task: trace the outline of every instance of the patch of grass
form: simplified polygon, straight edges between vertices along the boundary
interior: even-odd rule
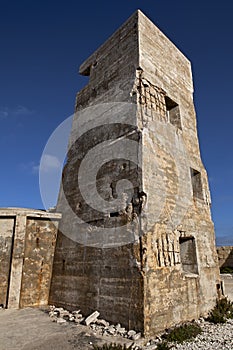
[[[169,350],[174,346],[169,346],[167,342],[160,342],[162,343],[158,343],[157,346],[157,350]]]
[[[233,320],[233,302],[229,301],[227,298],[223,298],[221,299],[216,301],[216,304],[213,310],[211,310],[207,319],[208,321],[216,324],[219,323],[224,323],[228,320],[226,319],[232,318]]]
[[[186,324],[176,327],[169,332],[169,333],[164,335],[165,340],[171,342],[175,342],[182,343],[182,342],[191,340],[196,337],[196,336],[202,332],[201,327],[196,324]]]
[[[231,267],[221,267],[220,269],[220,273],[223,274],[228,274],[226,273],[233,274],[233,268]]]
[[[113,343],[109,344],[105,344],[101,346],[93,345],[93,349],[96,350],[132,350],[132,346],[131,344],[128,348],[124,343],[124,346],[120,344],[114,344],[116,343],[112,344]]]

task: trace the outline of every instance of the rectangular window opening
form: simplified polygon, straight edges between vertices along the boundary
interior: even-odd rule
[[[203,199],[203,193],[202,186],[201,173],[198,171],[194,169],[190,168],[191,178],[193,194],[193,197],[201,199]]]
[[[168,120],[171,124],[180,129],[182,129],[181,124],[181,120],[179,106],[177,103],[172,100],[167,96],[165,96],[165,102],[167,113]]]
[[[180,237],[179,241],[180,249],[180,253],[181,263],[183,271],[187,273],[198,274],[198,269],[196,253],[196,248],[195,241],[194,237]]]

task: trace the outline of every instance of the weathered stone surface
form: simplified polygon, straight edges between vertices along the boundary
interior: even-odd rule
[[[50,298],[51,303],[72,309],[80,307],[85,316],[97,309],[103,318],[114,323],[120,322],[125,328],[140,331],[147,335],[154,334],[177,323],[198,318],[214,306],[217,295],[216,284],[220,285],[220,280],[214,236],[214,229],[210,212],[210,198],[207,175],[201,160],[196,125],[196,118],[193,100],[193,86],[190,62],[161,32],[148,18],[138,11],[91,56],[80,67],[81,74],[91,76],[88,85],[77,94],[75,115],[69,145],[69,149],[57,208],[63,216],[60,224],[55,256]],[[127,186],[119,195],[119,210],[110,210],[117,193],[117,181],[127,178],[133,185],[132,197]],[[95,208],[97,194],[110,206],[109,212],[104,201],[100,211]],[[111,160],[107,155],[111,145],[114,145]],[[86,162],[86,171],[82,173],[82,162]],[[99,163],[96,177],[91,177]],[[95,184],[98,192],[92,191]],[[84,157],[92,153],[92,158]],[[130,141],[131,147],[125,147]],[[119,159],[120,154],[126,154]],[[84,198],[87,193],[88,201]]]
[[[1,228],[0,235],[0,304],[6,306],[7,302],[7,298],[8,288],[10,273],[11,260],[12,248],[12,234],[15,222],[14,217],[1,217],[0,220],[0,230]]]
[[[61,214],[49,213],[44,211],[19,208],[2,208],[0,211],[0,257],[1,261],[0,268],[0,303],[9,308],[15,308],[31,306],[47,305],[50,286],[53,260],[57,231],[57,224]],[[54,221],[50,221],[53,217]]]
[[[132,335],[132,340],[136,341],[140,339],[141,337],[141,333],[139,333],[141,332],[137,333],[134,335]]]

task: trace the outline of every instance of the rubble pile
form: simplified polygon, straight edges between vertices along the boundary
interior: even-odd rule
[[[113,336],[119,336],[130,339],[135,341],[141,338],[141,333],[137,333],[136,331],[132,330],[128,331],[118,323],[117,325],[113,325],[103,319],[99,319],[100,313],[97,311],[94,312],[86,318],[82,315],[80,310],[70,312],[66,310],[61,307],[59,308],[54,306],[50,306],[49,316],[52,321],[60,324],[68,322],[73,322],[77,324],[83,324],[90,327],[96,335]]]
[[[161,335],[149,340],[141,337],[141,333],[137,333],[136,331],[132,330],[127,331],[126,329],[119,324],[113,325],[103,319],[99,319],[100,314],[97,310],[87,317],[83,317],[80,310],[70,312],[62,308],[57,308],[54,306],[50,306],[50,310],[49,315],[52,321],[62,324],[69,322],[85,325],[91,329],[95,335],[100,335],[112,337],[120,336],[132,341],[126,346],[132,346],[132,350],[155,350],[158,348],[158,344],[163,342],[162,333]],[[229,318],[225,324],[214,324],[210,323],[203,318],[201,318],[196,322],[202,327],[202,333],[195,338],[181,344],[175,342],[167,344],[171,347],[178,350],[213,350],[211,349],[220,350],[226,349],[233,350],[233,320]],[[114,342],[111,338],[109,342]]]
[[[50,306],[50,308],[49,315],[51,320],[60,324],[68,322],[74,322],[78,324],[82,322],[84,319],[84,318],[80,312],[80,310],[70,312],[62,308],[58,308],[54,306]]]

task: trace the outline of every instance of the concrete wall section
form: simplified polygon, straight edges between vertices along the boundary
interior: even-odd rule
[[[7,304],[8,294],[8,287],[10,275],[11,267],[12,245],[14,235],[15,217],[8,217],[0,217],[0,304],[5,305]]]
[[[67,164],[63,172],[63,180],[58,203],[58,211],[62,212],[63,219],[60,224],[55,256],[50,298],[51,303],[72,308],[81,308],[83,313],[87,314],[97,309],[101,312],[101,316],[114,322],[120,322],[128,328],[143,329],[143,299],[142,276],[136,262],[134,247],[130,243],[139,233],[139,228],[136,222],[130,222],[133,214],[132,206],[134,205],[134,211],[138,210],[136,203],[141,187],[141,173],[137,163],[140,143],[140,133],[137,129],[136,103],[132,105],[133,99],[131,93],[135,78],[134,74],[138,64],[138,24],[137,15],[130,18],[110,39],[107,44],[102,45],[80,68],[81,73],[90,76],[90,82],[82,91],[77,94],[76,111],[70,140]],[[104,207],[107,202],[109,206],[116,196],[116,185],[118,181],[126,176],[129,181],[134,184],[134,204],[127,202],[128,195],[126,189],[125,197],[120,198],[119,206],[122,210],[113,209],[111,215],[104,213]],[[106,202],[97,210],[93,210],[97,195],[93,194],[94,188],[92,188],[94,168],[98,171],[96,181],[97,191]],[[95,148],[94,159],[87,164],[88,171],[81,176],[78,170],[85,155]],[[83,198],[83,193],[91,193],[89,206]],[[133,147],[129,148],[129,158],[126,157],[126,143],[133,143]],[[83,181],[82,193],[78,185],[79,180]],[[98,169],[96,165],[102,162],[103,166]],[[127,226],[127,230],[121,229],[121,225]],[[113,152],[110,143],[115,143]],[[121,205],[125,200],[125,207]],[[119,249],[114,247],[120,245]],[[79,178],[74,177],[79,174]]]
[[[46,218],[38,218],[28,217],[25,240],[24,259],[24,263],[22,271],[20,307],[47,305],[50,288],[51,277],[53,262],[54,251],[56,242],[57,232],[57,223],[56,225],[51,221]]]
[[[4,208],[0,210],[0,242],[1,240],[0,254],[2,262],[0,266],[0,274],[2,277],[0,281],[0,303],[9,308],[14,308],[44,305],[48,303],[49,290],[50,286],[53,258],[57,232],[58,221],[61,215],[37,210],[14,208]]]
[[[83,246],[71,240],[59,233],[58,237],[54,262],[53,275],[49,302],[72,310],[80,308],[83,314],[87,316],[93,311],[98,310],[103,318],[110,320],[114,323],[120,323],[129,329],[134,329],[139,330],[143,328],[143,279],[136,265],[132,267],[134,253],[131,245],[126,245],[120,248],[111,248],[105,249]]]

